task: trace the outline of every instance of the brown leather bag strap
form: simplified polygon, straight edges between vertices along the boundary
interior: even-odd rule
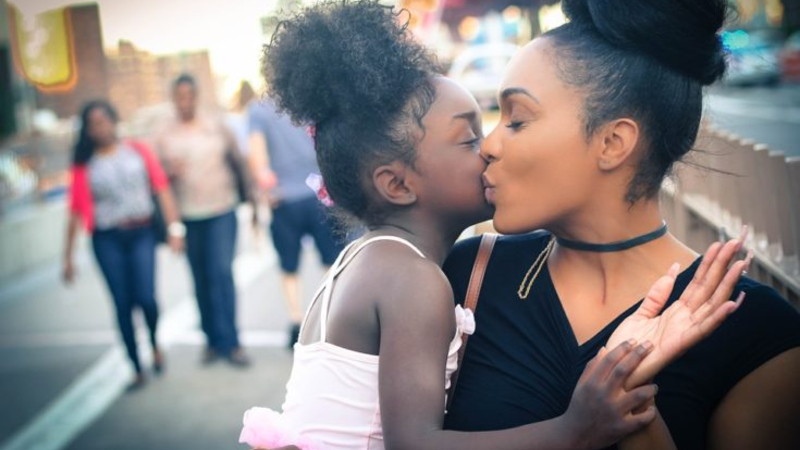
[[[464,309],[470,309],[475,314],[484,276],[494,245],[498,235],[491,233],[484,233],[482,237],[470,277],[464,303]],[[458,352],[458,364],[456,372],[451,376],[451,383],[448,393],[447,404],[446,411],[450,407],[458,378],[461,368],[463,358],[466,348],[469,335],[461,334],[462,344]]]

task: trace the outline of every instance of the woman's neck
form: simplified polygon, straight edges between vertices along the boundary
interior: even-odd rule
[[[99,156],[104,156],[112,154],[117,148],[118,142],[115,140],[101,145],[98,145],[95,149],[95,154]]]
[[[596,270],[608,277],[614,278],[618,275],[630,274],[631,263],[642,269],[648,269],[663,274],[672,263],[679,262],[684,269],[698,256],[691,250],[669,233],[665,235],[623,251],[599,252],[571,249],[556,245],[549,261],[553,268],[579,267],[585,270]],[[652,232],[662,226],[663,219],[656,200],[645,200],[632,205],[624,203],[610,207],[606,206],[597,210],[574,216],[548,228],[556,237],[593,244],[606,244],[629,240]]]

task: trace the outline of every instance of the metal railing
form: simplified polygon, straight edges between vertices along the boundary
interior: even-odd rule
[[[665,183],[662,198],[662,208],[674,234],[694,249],[700,251],[714,241],[737,234],[742,225],[748,225],[750,229],[747,245],[754,250],[754,260],[749,272],[750,276],[773,287],[796,307],[800,308],[800,158],[788,158],[783,154],[705,124],[696,143],[699,150],[692,159],[677,170],[676,175]]]

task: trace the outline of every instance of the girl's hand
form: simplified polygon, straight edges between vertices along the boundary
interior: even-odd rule
[[[625,384],[626,388],[639,386],[651,380],[665,367],[712,332],[732,313],[738,308],[744,298],[744,293],[740,294],[735,302],[728,301],[738,280],[749,265],[752,253],[743,261],[737,261],[728,268],[731,261],[741,249],[745,233],[740,237],[724,244],[714,243],[709,247],[691,282],[677,301],[659,315],[671,293],[679,270],[677,264],[672,266],[668,274],[660,279],[653,285],[639,308],[619,325],[607,342],[609,348],[629,339],[653,342],[654,349],[632,374]]]
[[[587,365],[578,382],[567,410],[561,418],[569,435],[575,439],[574,448],[587,449],[603,448],[615,443],[624,437],[644,427],[654,420],[656,413],[651,403],[658,389],[653,385],[639,387],[627,392],[623,387],[625,381],[654,348],[649,341],[637,346],[633,340],[623,342],[610,352],[597,356]]]

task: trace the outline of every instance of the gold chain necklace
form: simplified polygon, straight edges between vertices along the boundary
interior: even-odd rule
[[[517,292],[518,296],[521,300],[527,299],[533,284],[539,275],[542,269],[545,265],[550,254],[551,253],[556,241],[555,236],[551,236],[550,240],[544,249],[540,253],[527,272],[520,285]]]

